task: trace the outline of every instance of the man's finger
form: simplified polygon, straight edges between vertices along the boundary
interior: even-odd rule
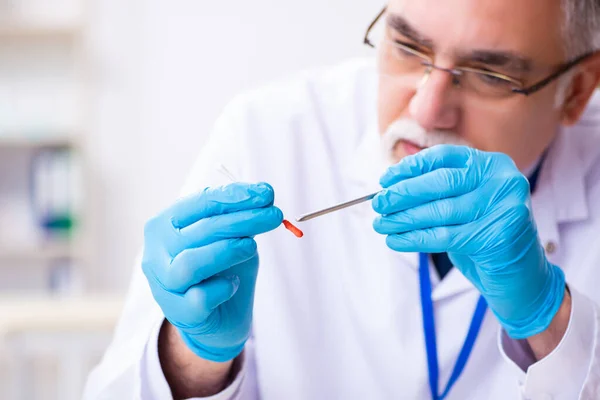
[[[387,246],[396,251],[403,252],[414,252],[435,253],[448,252],[456,242],[456,238],[459,232],[457,227],[450,227],[444,226],[419,230],[415,230],[399,234],[388,235],[386,239]]]
[[[213,277],[200,284],[194,286],[185,293],[185,298],[189,306],[188,310],[207,310],[212,312],[214,309],[234,296],[240,285],[240,279],[236,276],[228,277]]]
[[[186,249],[202,247],[220,240],[255,236],[272,230],[278,227],[283,221],[283,214],[280,209],[274,206],[269,207],[250,209],[227,214],[222,214],[202,219],[180,230],[173,230],[171,235],[167,238],[165,244],[171,255],[176,255]]]
[[[233,266],[246,261],[257,255],[257,247],[256,242],[252,239],[247,237],[245,238],[240,238],[221,240],[202,247],[187,249],[177,255],[162,274],[161,282],[170,291],[182,293],[186,291],[191,287]]]
[[[380,180],[381,187],[386,188],[400,181],[422,175],[440,168],[461,168],[466,166],[468,161],[473,155],[475,150],[465,146],[447,145],[438,145],[421,151],[418,153],[404,158],[399,163],[389,167]]]
[[[469,172],[467,168],[443,168],[401,181],[383,190],[373,198],[372,203],[373,209],[380,214],[391,214],[405,210],[440,199],[456,197],[466,194],[475,190],[479,184],[479,180],[468,176]]]
[[[240,279],[236,276],[231,276],[227,277],[214,277],[206,281],[192,287],[182,294],[172,293],[151,285],[152,292],[155,298],[159,303],[168,302],[173,305],[170,313],[168,317],[170,323],[177,328],[192,331],[195,329],[204,329],[203,325],[214,309],[234,296],[238,289],[240,284]]]
[[[169,218],[174,228],[181,229],[186,227],[202,219],[218,215],[256,208],[265,207],[273,204],[274,198],[274,192],[272,187],[265,183],[252,184],[244,183],[234,183],[229,185],[205,189],[201,192],[182,199],[177,202],[164,213],[165,217]]]
[[[444,226],[453,226],[466,224],[476,220],[482,216],[485,210],[474,205],[479,195],[477,191],[473,191],[463,196],[439,200],[420,205],[403,211],[383,216],[379,216],[374,220],[373,225],[375,231],[381,234],[400,234],[411,231]]]

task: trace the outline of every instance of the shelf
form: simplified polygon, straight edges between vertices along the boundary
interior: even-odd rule
[[[0,297],[0,337],[7,334],[34,332],[58,332],[77,331],[81,332],[99,330],[113,330],[124,305],[124,300],[122,296],[106,294],[90,294],[82,296],[64,297],[57,297],[39,294],[13,295],[3,293]]]
[[[55,38],[74,38],[81,34],[82,30],[80,26],[74,25],[60,25],[24,23],[15,23],[13,22],[5,23],[0,19],[0,40],[14,38],[46,38],[50,37]]]
[[[78,144],[76,138],[68,136],[40,137],[33,137],[10,135],[0,135],[0,148],[28,148],[32,149],[39,148],[65,148],[74,147]]]
[[[69,244],[53,244],[51,245],[42,245],[37,247],[25,248],[4,248],[0,247],[0,263],[7,262],[40,262],[63,258],[77,258],[78,255]]]

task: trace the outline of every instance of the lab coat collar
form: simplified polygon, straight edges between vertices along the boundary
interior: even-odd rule
[[[575,127],[561,130],[550,149],[547,171],[546,183],[549,187],[549,191],[553,193],[555,218],[557,224],[584,220],[588,218],[589,212],[587,201],[585,182],[585,177],[591,164],[588,160],[590,156],[594,158],[598,156],[599,151],[587,151],[582,154],[580,136],[585,133],[583,129]]]
[[[587,171],[593,164],[593,160],[600,155],[598,146],[586,146],[585,134],[590,135],[589,130],[597,130],[600,125],[600,120],[590,122],[587,113],[594,117],[599,114],[600,107],[596,106],[599,110],[586,112],[580,123],[573,127],[561,129],[549,149],[540,171],[537,188],[532,197],[532,207],[542,245],[548,250],[550,261],[560,265],[561,253],[559,224],[580,221],[588,218],[589,212],[586,197],[585,178]],[[345,170],[345,174],[349,181],[350,198],[357,197],[380,189],[379,178],[388,166],[380,146],[380,135],[377,128],[377,123],[373,123],[366,131],[356,147],[354,154]],[[457,269],[453,269],[440,283],[436,270],[432,270],[433,299],[436,300],[453,296],[465,291],[474,290],[473,286]],[[418,257],[413,253],[399,253],[395,255],[402,260],[404,265],[410,265],[416,272],[418,268]],[[361,206],[356,207],[351,211],[364,217],[374,216],[369,201]],[[600,96],[596,94],[592,103],[600,105]]]
[[[532,197],[532,207],[540,238],[550,261],[564,268],[562,263],[563,253],[561,245],[560,227],[567,224],[586,220],[590,216],[586,183],[586,178],[600,156],[599,136],[598,132],[600,128],[600,92],[596,91],[577,125],[562,128],[549,149],[547,157],[540,173],[539,182],[539,187]]]
[[[562,128],[550,148],[547,159],[542,167],[539,190],[532,197],[532,206],[540,238],[550,261],[561,266],[562,254],[560,231],[561,225],[585,220],[589,218],[589,207],[587,197],[586,178],[600,155],[600,146],[598,146],[598,130],[600,126],[600,96],[597,90],[581,119],[575,126]]]

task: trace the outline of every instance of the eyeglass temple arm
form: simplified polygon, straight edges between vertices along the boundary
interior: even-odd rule
[[[581,62],[597,53],[595,52],[588,52],[577,58],[567,63],[560,68],[554,73],[537,83],[527,88],[519,89],[511,89],[516,93],[523,94],[527,96],[540,90],[552,82]]]
[[[375,47],[373,43],[369,40],[369,35],[371,31],[375,25],[380,19],[386,11],[388,7],[384,7],[373,21],[369,26],[365,34],[363,43],[371,47]]]

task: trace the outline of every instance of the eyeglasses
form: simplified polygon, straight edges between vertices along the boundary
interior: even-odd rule
[[[381,74],[394,79],[404,85],[419,87],[430,75],[433,70],[438,70],[446,72],[452,75],[452,81],[455,86],[472,91],[480,95],[490,97],[505,97],[515,93],[527,96],[540,90],[583,61],[597,53],[594,51],[586,53],[570,61],[558,66],[552,74],[532,85],[525,87],[523,82],[503,74],[483,69],[466,67],[446,68],[436,66],[432,57],[414,48],[409,44],[391,38],[387,28],[383,38],[378,40],[372,39],[374,28],[388,9],[384,8],[369,26],[364,38],[364,44],[377,49],[379,53],[379,69]]]

